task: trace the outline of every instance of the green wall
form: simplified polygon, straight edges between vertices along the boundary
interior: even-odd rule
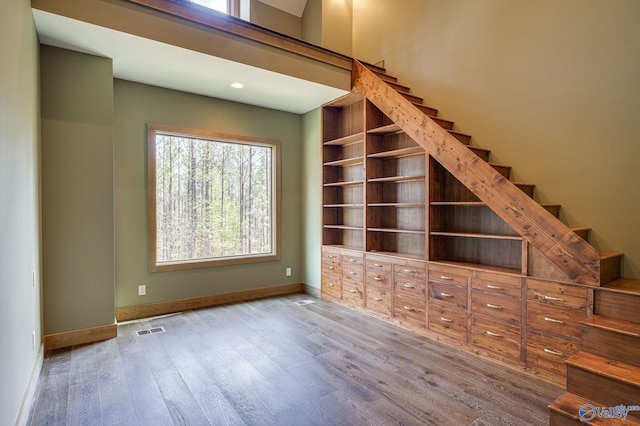
[[[21,0],[5,0],[0,3],[0,97],[0,340],[0,425],[11,425],[15,423],[32,374],[36,380],[39,371],[33,369],[40,367],[41,315],[39,200],[39,153],[38,52],[38,41],[29,3]],[[32,343],[32,332],[35,332],[35,349]]]
[[[42,219],[44,310],[44,328],[47,335],[114,323],[114,250],[113,165],[113,85],[111,60],[43,45],[41,51]]]
[[[321,158],[322,154],[321,137],[321,109],[317,108],[303,115],[302,161],[302,217],[303,265],[303,282],[309,290],[319,293],[320,289],[321,261],[320,247],[322,239],[322,175]]]
[[[189,94],[121,80],[115,80],[115,197],[116,307],[122,307],[245,290],[269,286],[301,282],[301,149],[302,121],[299,115]],[[148,273],[148,258],[146,164],[146,123],[161,124],[279,140],[281,144],[282,202],[282,227],[281,260],[277,261],[168,272]],[[147,284],[147,296],[137,296],[137,286]],[[285,276],[286,267],[292,267],[292,277]]]
[[[637,46],[640,35],[640,2],[631,0],[550,0],[528,1],[496,0],[403,0],[401,8],[388,0],[354,0],[353,56],[372,62],[384,59],[389,72],[396,75],[429,105],[438,108],[442,117],[456,121],[457,130],[473,135],[473,144],[492,150],[492,161],[513,166],[513,180],[536,184],[536,198],[541,202],[562,204],[562,219],[570,226],[592,227],[591,243],[603,251],[624,250],[624,276],[640,279],[640,228],[637,223],[640,200],[639,194],[640,122],[635,116],[640,107],[640,57]]]

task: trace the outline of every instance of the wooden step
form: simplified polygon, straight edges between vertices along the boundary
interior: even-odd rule
[[[488,163],[503,176],[508,179],[510,175],[512,167],[510,166],[506,166],[492,163]]]
[[[592,228],[584,227],[572,227],[571,230],[585,240],[585,241],[589,241],[589,236],[591,229]]]
[[[426,115],[431,117],[432,118],[437,116],[438,112],[439,111],[435,108],[430,107],[422,104],[417,103],[413,103],[413,105],[419,109]]]
[[[567,391],[597,402],[604,406],[631,405],[635,406],[640,404],[640,367],[616,361],[587,352],[581,351],[566,361],[567,367]],[[635,412],[633,416],[640,420],[640,412]]]
[[[601,275],[600,284],[602,285],[615,280],[619,279],[621,277],[622,259],[625,253],[621,252],[602,252],[600,262]]]
[[[638,367],[640,367],[640,324],[602,316],[600,315],[593,315],[592,317],[582,322],[582,350],[590,353]]]
[[[601,286],[595,288],[594,303],[594,314],[600,315],[615,319],[632,322],[640,324],[640,280],[623,278],[609,282]]]
[[[515,185],[526,194],[530,197],[533,198],[535,185],[534,184],[530,184],[518,182],[513,182],[514,186]]]
[[[457,131],[449,130],[448,132],[457,139],[457,140],[466,145],[469,145],[471,141],[471,136],[469,135],[458,132]]]
[[[487,149],[477,147],[469,146],[467,147],[484,161],[488,162],[490,153],[491,151]]]
[[[396,82],[387,82],[387,84],[388,84],[397,91],[399,92],[410,93],[410,87],[406,86],[405,86]]]
[[[422,104],[424,100],[424,99],[418,96],[413,95],[409,93],[401,92],[397,92],[401,95],[406,99],[415,104]]]
[[[437,122],[440,126],[447,130],[452,130],[454,125],[454,122],[436,117],[432,116],[430,116],[430,118]]]
[[[385,68],[372,64],[362,62],[363,65],[374,73],[378,77],[384,81],[386,82],[397,83],[397,77],[387,74]]]
[[[551,213],[554,217],[559,218],[560,210],[561,206],[558,204],[541,204],[541,206]]]
[[[636,421],[633,417],[627,417],[624,421],[620,419],[608,418],[600,417],[597,413],[591,418],[589,407],[583,407],[588,404],[592,407],[602,408],[601,404],[597,402],[574,394],[569,392],[564,392],[549,406],[550,414],[549,426],[566,426],[585,425],[586,420],[591,425],[640,425],[640,422]],[[585,422],[580,421],[580,412],[581,408],[586,409],[583,411]]]

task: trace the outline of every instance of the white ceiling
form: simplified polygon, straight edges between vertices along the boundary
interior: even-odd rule
[[[113,59],[113,77],[182,91],[300,114],[307,112],[346,93],[342,90],[196,52],[42,11],[33,8],[33,12],[40,43]],[[281,9],[287,3],[307,3],[300,0],[268,0],[278,2]],[[244,89],[234,89],[229,85],[235,81],[244,84]]]

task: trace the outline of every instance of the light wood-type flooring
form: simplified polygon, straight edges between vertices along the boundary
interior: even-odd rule
[[[548,405],[561,393],[562,389],[329,302],[300,294],[200,310],[119,325],[118,338],[102,342],[54,351],[46,355],[30,417],[30,425],[273,425],[528,425],[548,424]],[[160,327],[165,331],[139,335],[137,331]],[[301,306],[295,303],[304,299],[315,302]]]

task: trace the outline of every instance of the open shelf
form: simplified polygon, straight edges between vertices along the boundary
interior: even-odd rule
[[[342,137],[324,142],[324,145],[342,146],[360,143],[364,142],[364,132],[360,132],[355,134]]]

